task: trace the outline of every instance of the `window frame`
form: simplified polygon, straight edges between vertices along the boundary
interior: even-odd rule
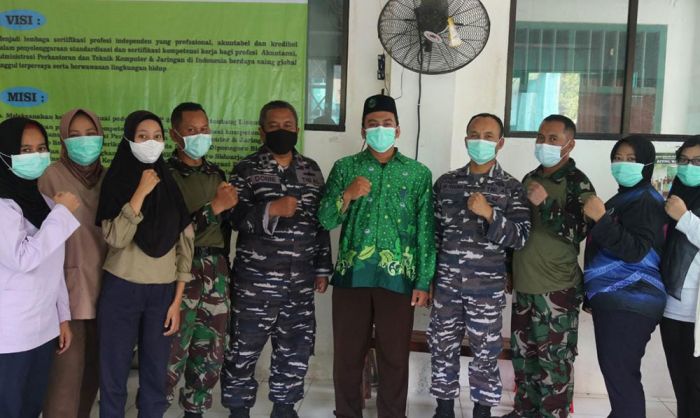
[[[342,43],[344,47],[344,53],[341,57],[341,80],[340,93],[341,95],[338,124],[324,124],[304,123],[304,130],[309,131],[319,131],[342,132],[346,132],[346,114],[347,92],[348,53],[349,33],[349,22],[350,0],[344,0],[343,11],[343,26]],[[307,64],[305,78],[305,96],[304,105],[306,109],[309,91],[308,72],[308,62],[309,58],[307,50],[306,60]],[[307,38],[310,32],[307,28]]]
[[[636,47],[639,5],[639,0],[628,0],[628,6],[626,48],[623,89],[622,94],[622,109],[620,133],[603,133],[577,132],[577,139],[608,140],[617,140],[631,134],[638,135],[654,141],[668,141],[672,142],[683,141],[692,134],[662,134],[630,132],[630,127],[634,68],[636,56]],[[511,0],[510,9],[507,65],[506,88],[504,119],[505,136],[517,138],[534,138],[538,134],[534,131],[521,131],[511,130],[510,126],[512,102],[512,85],[516,30],[517,6],[518,0]]]

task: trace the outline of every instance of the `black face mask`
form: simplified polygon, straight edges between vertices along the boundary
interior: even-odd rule
[[[266,132],[266,139],[265,144],[273,154],[283,155],[293,150],[297,142],[298,132],[294,132],[282,129]]]

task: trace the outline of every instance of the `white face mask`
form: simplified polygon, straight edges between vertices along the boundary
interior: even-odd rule
[[[154,163],[161,155],[165,147],[164,141],[148,140],[143,142],[137,143],[132,141],[128,141],[132,153],[136,159],[143,163],[148,164]]]

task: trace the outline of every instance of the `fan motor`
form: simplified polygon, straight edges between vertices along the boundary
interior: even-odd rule
[[[447,25],[448,11],[448,0],[423,0],[419,6],[415,10],[418,29],[420,33],[427,31],[434,33],[438,33],[443,32]]]

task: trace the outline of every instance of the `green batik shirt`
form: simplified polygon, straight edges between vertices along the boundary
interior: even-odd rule
[[[431,172],[427,167],[416,161],[403,156],[398,150],[390,161],[383,165],[367,150],[336,162],[330,174],[318,213],[319,220],[323,227],[329,230],[342,224],[339,253],[331,283],[335,286],[347,288],[378,287],[404,294],[411,294],[414,289],[428,291],[435,271],[435,261],[434,220]],[[342,194],[357,176],[367,177],[371,184],[371,190],[368,195],[351,202],[346,212],[341,212],[343,204]]]

